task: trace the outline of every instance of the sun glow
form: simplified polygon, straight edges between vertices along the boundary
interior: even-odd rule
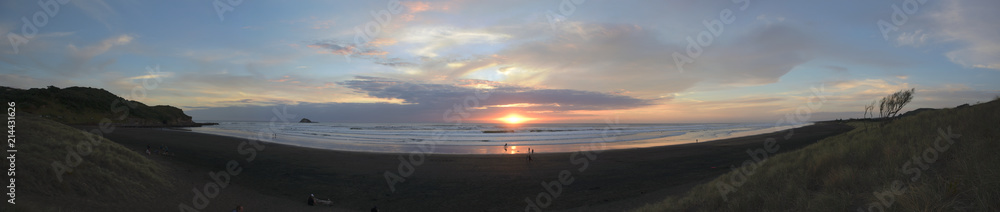
[[[527,121],[534,120],[536,119],[534,118],[529,118],[521,116],[517,114],[509,114],[509,115],[497,119],[497,120],[510,124],[519,124]]]

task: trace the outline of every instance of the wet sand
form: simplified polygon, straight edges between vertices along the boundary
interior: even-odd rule
[[[793,135],[786,140],[787,131],[690,144],[597,152],[585,154],[561,153],[535,153],[532,162],[528,162],[525,154],[503,155],[461,155],[439,154],[426,155],[421,165],[413,165],[412,174],[395,183],[395,192],[391,191],[386,176],[387,171],[400,176],[400,155],[406,160],[409,154],[372,153],[325,150],[269,143],[263,143],[253,160],[248,162],[250,143],[239,148],[245,139],[166,129],[118,128],[107,138],[143,153],[147,145],[167,145],[174,156],[148,156],[168,167],[176,181],[174,192],[165,192],[157,202],[143,203],[165,211],[176,211],[180,203],[191,205],[195,187],[201,189],[212,180],[207,173],[223,171],[229,161],[236,161],[242,169],[203,211],[227,211],[238,204],[246,207],[247,211],[367,211],[376,204],[382,211],[522,211],[531,204],[524,199],[536,200],[540,193],[558,194],[547,207],[538,206],[545,211],[621,211],[685,192],[693,186],[715,178],[751,158],[745,151],[763,147],[765,138],[775,138],[780,146],[778,153],[798,149],[825,137],[848,131],[851,127],[841,124],[821,122],[814,125],[793,129]],[[305,201],[309,194],[333,200],[334,206],[306,206]],[[554,190],[559,183],[561,191],[547,192],[544,182]],[[559,182],[561,171],[565,181]]]

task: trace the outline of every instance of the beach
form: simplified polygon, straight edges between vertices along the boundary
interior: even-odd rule
[[[175,212],[180,204],[191,205],[196,193],[214,180],[209,173],[222,173],[236,163],[239,172],[230,176],[231,182],[214,197],[203,211],[224,211],[241,204],[250,211],[366,211],[375,206],[384,211],[521,211],[536,206],[546,211],[617,211],[629,209],[685,192],[692,186],[709,181],[752,158],[746,151],[764,147],[766,138],[775,138],[779,149],[771,155],[800,148],[825,137],[848,131],[850,126],[829,122],[819,122],[813,125],[793,129],[791,136],[785,131],[690,144],[581,153],[535,153],[529,163],[525,154],[497,155],[428,154],[414,161],[406,154],[354,152],[317,149],[270,143],[253,143],[241,138],[204,134],[186,131],[157,128],[118,128],[106,137],[138,152],[144,152],[147,146],[166,145],[174,156],[148,156],[168,168],[176,181],[172,192],[166,192],[154,203],[145,203],[141,208]],[[334,206],[307,206],[305,202],[309,194],[332,201]],[[394,181],[394,191],[390,189],[389,181]],[[550,201],[538,196],[551,196]],[[546,208],[538,203],[548,203]],[[407,176],[402,172],[413,172]]]

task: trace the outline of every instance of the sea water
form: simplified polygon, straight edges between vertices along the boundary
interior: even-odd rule
[[[772,123],[708,123],[686,124],[571,124],[567,123],[523,124],[514,125],[504,124],[480,124],[472,123],[456,124],[434,123],[281,123],[259,122],[222,122],[217,125],[189,128],[194,132],[237,137],[253,140],[314,148],[350,151],[405,153],[417,151],[426,153],[469,154],[526,154],[530,147],[535,153],[554,152],[570,152],[584,150],[602,150],[650,147],[700,142],[779,131],[811,124],[807,123],[776,125]]]

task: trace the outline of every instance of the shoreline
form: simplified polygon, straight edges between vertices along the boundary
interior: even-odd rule
[[[191,188],[211,181],[206,172],[224,170],[229,160],[239,161],[243,171],[232,178],[231,186],[220,193],[205,210],[227,210],[238,204],[257,211],[266,210],[368,210],[374,205],[385,211],[421,210],[436,211],[458,211],[475,210],[496,211],[525,210],[527,198],[533,199],[547,189],[540,184],[557,180],[563,170],[571,170],[575,181],[562,187],[560,194],[545,210],[604,211],[638,207],[670,195],[682,194],[692,186],[714,178],[728,171],[729,165],[737,165],[747,159],[746,148],[760,148],[765,138],[783,136],[783,131],[705,142],[633,149],[604,150],[596,155],[584,170],[571,160],[584,157],[570,153],[535,153],[532,162],[527,162],[525,155],[441,154],[427,154],[419,165],[414,165],[410,175],[394,185],[395,191],[390,190],[386,177],[387,172],[400,174],[401,160],[408,154],[326,150],[266,142],[251,162],[245,162],[248,155],[238,152],[245,139],[175,130],[139,128],[120,128],[106,137],[138,152],[144,152],[146,146],[167,145],[174,156],[150,156],[175,171],[179,186],[160,199],[178,201],[163,201],[163,208],[174,209],[178,203],[189,203],[193,195]],[[813,125],[792,129],[795,134],[790,140],[779,140],[780,149],[776,154],[800,148],[825,137],[849,131],[851,127],[837,123],[817,122]],[[303,203],[308,194],[333,201],[335,207],[308,207]]]
[[[694,131],[680,132],[679,134],[647,139],[624,139],[617,137],[588,139],[567,143],[540,143],[517,141],[509,142],[511,149],[504,148],[508,142],[493,141],[481,144],[459,143],[451,143],[428,141],[394,142],[340,142],[336,140],[322,139],[314,137],[284,134],[279,133],[276,138],[260,141],[271,144],[278,144],[325,150],[367,153],[402,154],[413,152],[419,152],[431,154],[466,155],[489,155],[522,154],[518,149],[526,149],[530,148],[539,154],[544,153],[569,153],[577,151],[582,148],[591,148],[595,144],[600,144],[601,151],[607,150],[645,148],[695,143],[700,139],[701,143],[774,132],[813,125],[814,122],[794,125],[778,126],[740,131]],[[179,128],[182,130],[211,135],[218,135],[241,139],[255,136],[255,132],[236,131],[232,130],[193,128]],[[429,151],[425,146],[434,146]],[[725,132],[725,135],[716,135],[720,132]]]

